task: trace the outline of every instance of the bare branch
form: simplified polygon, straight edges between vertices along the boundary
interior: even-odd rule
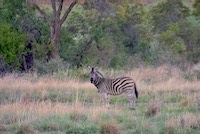
[[[55,0],[51,0],[51,4],[53,11],[53,15],[55,19],[56,16],[56,11],[57,13],[56,8],[56,4]]]
[[[70,5],[66,11],[65,12],[62,18],[59,23],[61,24],[59,25],[62,25],[66,19],[73,8],[77,3],[78,0],[74,0]]]
[[[30,4],[29,0],[26,0],[26,6],[29,6]]]
[[[60,0],[58,8],[58,15],[59,17],[62,11],[63,5],[63,1],[65,0]]]
[[[51,23],[51,22],[48,16],[40,7],[35,4],[33,4],[33,7],[36,8],[45,19],[45,20],[48,24],[50,27]]]

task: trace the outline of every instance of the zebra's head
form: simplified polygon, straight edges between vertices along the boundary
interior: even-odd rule
[[[90,82],[93,83],[95,82],[93,81],[95,81],[99,78],[103,78],[103,76],[99,71],[98,73],[97,67],[89,67],[90,69]]]

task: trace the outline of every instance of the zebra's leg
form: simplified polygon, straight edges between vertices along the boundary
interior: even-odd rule
[[[128,92],[127,94],[129,101],[129,109],[131,110],[135,110],[135,106],[134,95],[132,92]]]
[[[106,93],[104,93],[104,95],[106,103],[106,108],[110,109],[110,95]]]

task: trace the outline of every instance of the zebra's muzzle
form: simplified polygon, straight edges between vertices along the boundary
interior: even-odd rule
[[[93,83],[94,79],[92,78],[90,78],[90,82]]]

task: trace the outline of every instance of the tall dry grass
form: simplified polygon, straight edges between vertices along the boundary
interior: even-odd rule
[[[166,119],[165,126],[166,132],[171,133],[175,133],[179,132],[180,133],[183,128],[187,130],[194,129],[199,129],[200,127],[200,116],[198,115],[194,115],[190,113],[185,113],[185,114],[173,117],[167,120]]]
[[[92,122],[100,125],[101,132],[108,132],[119,133],[126,130],[128,128],[133,129],[137,129],[137,131],[143,133],[152,127],[149,118],[153,118],[157,115],[153,124],[153,128],[159,127],[158,120],[156,118],[160,119],[164,114],[167,118],[163,125],[166,132],[176,132],[175,128],[180,126],[180,120],[189,123],[184,125],[184,128],[193,130],[195,128],[199,129],[199,114],[195,115],[196,111],[200,109],[200,81],[197,74],[200,69],[200,65],[195,66],[185,71],[184,71],[176,67],[166,65],[154,68],[140,68],[128,71],[120,71],[99,69],[106,77],[113,78],[121,76],[130,76],[136,81],[140,94],[139,98],[136,102],[136,111],[129,111],[125,99],[117,99],[121,97],[116,97],[111,99],[112,102],[110,110],[106,109],[102,97],[96,93],[96,89],[89,81],[76,78],[59,78],[50,76],[40,77],[29,74],[26,74],[21,76],[17,74],[9,74],[1,78],[0,79],[0,131],[9,131],[9,129],[19,129],[21,124],[28,124],[23,126],[21,129],[25,132],[30,132],[42,129],[32,127],[33,122],[40,122],[44,117],[49,118],[52,116],[60,116],[64,118],[67,114],[75,124],[86,118]],[[55,130],[62,130],[55,120],[53,124],[49,124],[46,129],[44,127],[42,130],[52,131]],[[177,116],[172,114],[183,111],[181,110],[183,109],[188,112],[193,110],[194,114],[190,113],[185,116]],[[36,92],[39,94],[36,97],[30,101],[23,101],[26,97],[30,98],[34,97]],[[74,99],[70,101],[64,101],[71,97]],[[82,73],[88,73],[85,68]],[[20,99],[12,99],[20,96]],[[62,127],[71,128],[65,125]],[[59,96],[64,98],[59,100]],[[152,132],[157,132],[156,130],[152,130]],[[184,77],[187,73],[188,77]],[[67,95],[73,91],[74,93]],[[173,122],[176,122],[174,127]],[[183,115],[187,113],[182,112]],[[165,115],[171,115],[169,117]]]
[[[27,76],[23,77],[13,74],[9,74],[0,79],[0,90],[6,89],[7,90],[18,90],[16,89],[31,91],[38,90],[55,89],[82,89],[90,90],[94,88],[89,82],[82,82],[78,79],[62,79],[64,80],[49,77],[39,78],[33,78],[35,79],[27,78],[28,77],[32,77],[32,75]]]
[[[129,76],[133,78],[136,82],[141,92],[142,91],[147,91],[156,92],[164,90],[164,91],[168,90],[172,90],[177,89],[175,90],[180,90],[184,91],[185,90],[200,89],[200,85],[199,78],[197,78],[200,73],[200,64],[198,64],[192,67],[187,70],[184,70],[184,71],[179,68],[175,66],[165,65],[157,67],[147,67],[143,68],[143,67],[136,69],[132,70],[124,71],[117,72],[113,71],[108,72],[108,70],[103,70],[108,76],[114,78],[114,77],[125,76]],[[192,75],[187,78],[188,79],[185,78],[187,74]]]
[[[108,109],[105,108],[100,106],[95,106],[86,107],[84,104],[80,103],[76,103],[73,105],[66,104],[62,103],[58,103],[54,104],[50,102],[33,102],[28,104],[17,102],[15,103],[11,103],[4,105],[1,106],[0,111],[0,116],[5,116],[5,117],[6,119],[2,122],[0,123],[7,124],[13,123],[16,122],[22,122],[24,121],[29,122],[35,120],[37,120],[44,116],[57,115],[75,114],[80,113],[82,114],[91,115],[90,117],[94,120],[99,120],[101,116],[107,112],[108,112]],[[121,110],[116,108],[111,110],[113,113],[117,113]],[[6,116],[8,115],[11,117],[9,118],[6,117]]]
[[[165,65],[160,67],[152,68],[153,67],[139,68],[134,70],[128,71],[120,71],[108,70],[98,69],[108,78],[114,78],[122,76],[130,76],[135,80],[140,93],[140,95],[146,95],[153,94],[157,97],[154,99],[159,99],[159,97],[162,97],[163,92],[167,92],[164,97],[166,97],[177,94],[184,96],[188,98],[186,94],[193,93],[193,98],[200,98],[199,94],[194,94],[199,92],[200,88],[200,80],[196,77],[195,73],[200,73],[200,65],[194,66],[188,70],[183,71],[176,67]],[[90,83],[88,77],[88,81],[77,78],[62,78],[62,79],[50,76],[40,77],[34,75],[28,74],[21,76],[17,74],[9,74],[0,79],[0,92],[11,94],[13,93],[12,98],[16,93],[20,92],[20,94],[24,93],[24,95],[21,95],[22,99],[30,97],[35,93],[37,93],[37,96],[41,96],[42,100],[46,100],[50,94],[49,91],[52,90],[54,94],[58,93],[62,95],[68,95],[69,98],[71,95],[75,95],[69,92],[78,90],[76,91],[82,90],[88,93],[84,96],[94,100],[93,93],[96,93],[96,88]],[[184,75],[189,73],[194,74],[190,76],[192,80],[184,78]],[[83,69],[83,73],[89,73],[87,69]]]

